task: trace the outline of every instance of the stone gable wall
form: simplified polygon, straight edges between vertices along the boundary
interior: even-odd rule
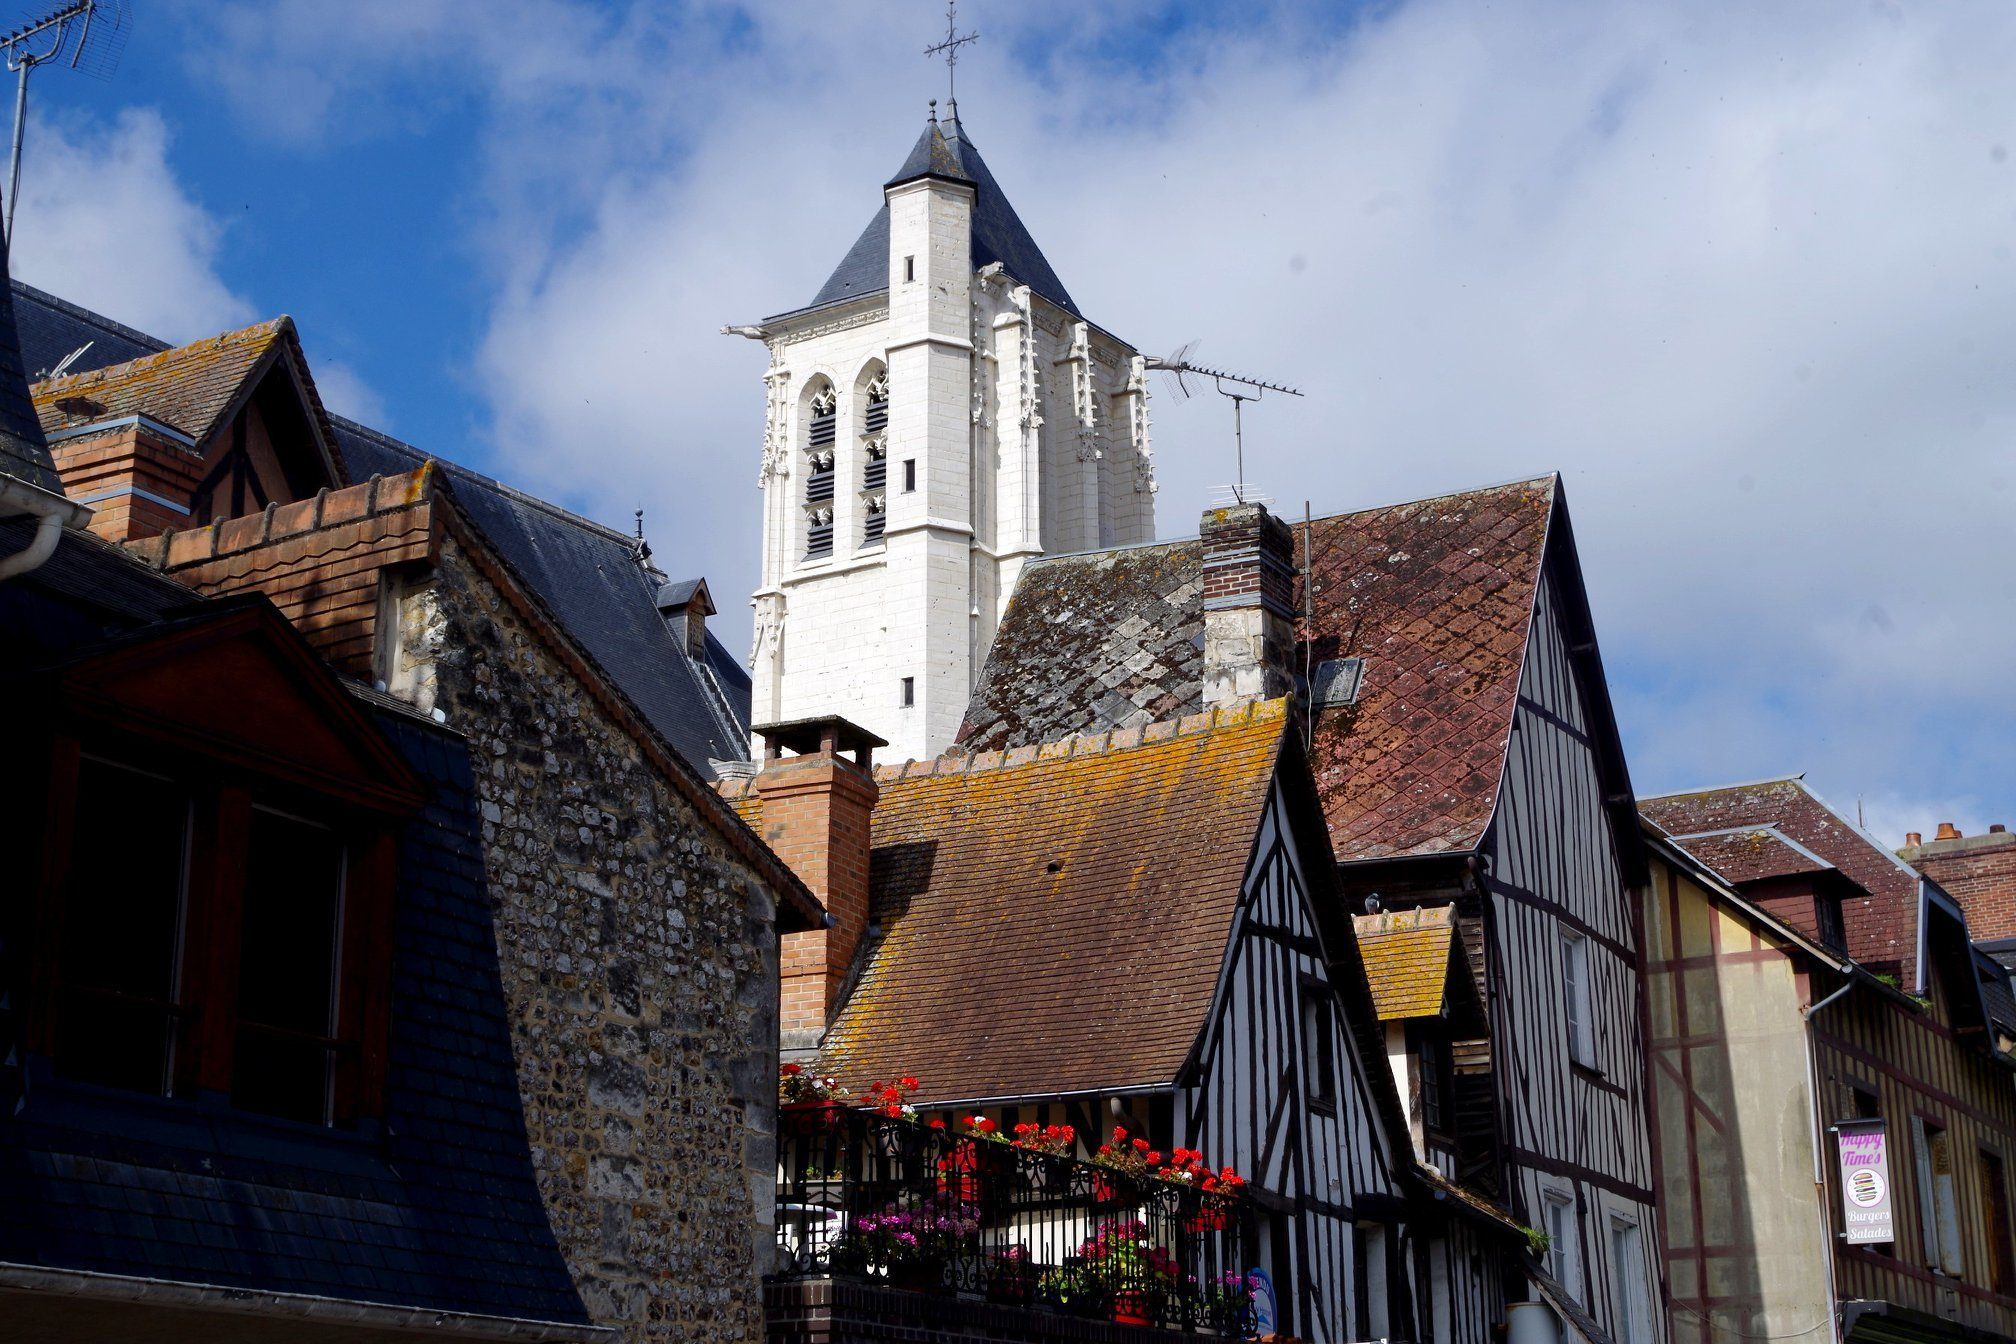
[[[778,967],[773,895],[686,801],[675,794],[452,539],[444,541],[434,596],[439,643],[434,659],[440,710],[470,741],[504,984],[534,1165],[555,1234],[591,1315],[629,1340],[757,1341],[763,1334],[760,1281],[772,1242]]]

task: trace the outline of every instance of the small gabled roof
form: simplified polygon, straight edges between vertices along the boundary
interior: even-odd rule
[[[972,220],[971,259],[975,270],[998,261],[1010,276],[1074,316],[1081,315],[1065,287],[1006,197],[956,115],[948,120],[929,122],[887,188],[925,177],[971,184],[975,192]],[[818,307],[887,289],[889,274],[890,211],[885,201],[808,307]]]
[[[880,769],[873,830],[871,941],[859,982],[829,1030],[822,1059],[850,1086],[907,1073],[923,1079],[924,1101],[939,1104],[1168,1086],[1176,1082],[1204,1028],[1288,723],[1285,701],[1276,700],[1092,739]],[[738,810],[761,833],[761,797],[747,785],[729,787]]]
[[[1669,838],[1730,883],[1739,884],[1779,877],[1836,871],[1836,866],[1791,838],[1775,824],[1759,826],[1742,826],[1694,834],[1676,834]]]
[[[1640,798],[1640,813],[1671,836],[1701,836],[1750,830],[1770,832],[1792,843],[1769,843],[1749,853],[1742,878],[1724,873],[1734,882],[1813,871],[1815,860],[1836,868],[1864,892],[1843,900],[1843,922],[1850,955],[1860,963],[1881,968],[1897,967],[1905,984],[1914,983],[1920,879],[1916,873],[1809,790],[1800,776]],[[1711,858],[1702,860],[1721,871]]]
[[[40,381],[32,389],[35,409],[46,433],[133,415],[146,415],[204,446],[245,403],[274,364],[284,364],[302,399],[325,473],[337,484],[346,480],[334,448],[330,422],[319,397],[291,317],[283,316],[120,363]]]
[[[1355,916],[1352,921],[1378,1018],[1383,1022],[1439,1017],[1447,1004],[1455,932],[1453,911],[1447,906]]]

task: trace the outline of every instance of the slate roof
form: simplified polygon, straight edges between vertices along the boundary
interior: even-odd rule
[[[851,1086],[907,1072],[923,1080],[923,1101],[938,1103],[1170,1084],[1185,1062],[1204,1024],[1287,723],[1285,700],[1060,746],[912,764],[878,771],[881,797],[873,813],[872,923],[881,929],[857,986],[828,1033],[822,1061]],[[729,787],[739,811],[761,832],[761,802],[752,788]]]
[[[61,494],[61,481],[53,466],[44,436],[30,401],[10,288],[0,288],[0,475],[10,476],[46,491]],[[0,242],[0,280],[7,278],[7,251],[4,242]]]
[[[1304,528],[1295,525],[1296,564],[1314,575],[1312,659],[1363,658],[1363,678],[1355,704],[1322,711],[1316,725],[1310,758],[1339,861],[1468,851],[1481,842],[1495,805],[1559,483],[1552,476],[1313,520],[1305,558]],[[1026,745],[1201,708],[1201,544],[1192,540],[1043,560],[1026,567],[984,665],[959,741],[973,750]]]
[[[1005,196],[970,137],[956,117],[943,122],[929,122],[889,186],[927,175],[974,184],[976,194],[972,220],[971,254],[974,270],[998,261],[1011,276],[1075,317],[1080,313],[1056,273]],[[808,307],[816,307],[887,289],[889,279],[889,210],[885,201]]]
[[[1439,1016],[1445,1008],[1455,933],[1452,909],[1445,907],[1426,907],[1416,910],[1354,916],[1353,922],[1366,976],[1379,1021],[1396,1021]]]
[[[1687,836],[1743,828],[1772,828],[1798,846],[1768,845],[1754,852],[1743,870],[1751,875],[1734,881],[1810,871],[1813,857],[1840,870],[1867,894],[1843,899],[1843,920],[1850,957],[1877,970],[1896,968],[1905,984],[1913,983],[1919,879],[1915,873],[1812,793],[1797,776],[1788,778],[1639,799],[1640,813],[1672,836]],[[1702,855],[1702,861],[1721,871],[1712,858]],[[1679,841],[1693,854],[1693,841]]]
[[[464,510],[609,676],[693,767],[709,778],[709,759],[747,760],[750,679],[738,660],[710,634],[703,663],[689,658],[657,609],[656,593],[666,578],[633,562],[631,538],[463,467],[442,461]],[[176,353],[164,343],[15,281],[11,291],[21,314],[25,359],[31,368],[49,368],[89,341],[92,347],[71,367],[79,374],[106,373],[105,382],[125,387],[129,375],[107,366],[138,357]],[[409,472],[431,455],[341,416],[328,416],[336,451],[352,480]],[[68,377],[48,386],[85,385],[80,377]],[[159,373],[161,363],[142,359]]]
[[[189,1103],[38,1080],[24,1091],[4,1016],[0,1020],[0,1262],[577,1324],[589,1320],[545,1218],[523,1121],[484,871],[470,762],[461,738],[417,720],[403,708],[373,715],[393,746],[432,787],[423,813],[402,830],[395,918],[387,1112],[381,1133],[322,1131]],[[140,637],[212,605],[95,536],[71,533],[45,565],[0,587],[0,644],[12,668],[110,638]],[[13,543],[27,520],[0,520],[0,547]]]

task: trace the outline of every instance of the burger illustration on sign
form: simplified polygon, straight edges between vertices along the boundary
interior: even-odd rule
[[[1847,1192],[1851,1201],[1859,1207],[1870,1208],[1880,1204],[1885,1197],[1886,1187],[1883,1174],[1873,1168],[1864,1166],[1853,1169],[1848,1175]]]

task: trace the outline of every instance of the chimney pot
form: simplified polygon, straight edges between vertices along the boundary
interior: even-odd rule
[[[1936,837],[1937,840],[1951,840],[1961,838],[1962,834],[1954,824],[1948,821],[1942,821],[1939,825]]]
[[[2007,828],[2005,824],[1999,823],[1994,823],[1989,826],[1988,833],[1993,834],[2003,834],[2007,833]]]
[[[1906,846],[1912,848],[1918,847],[1922,841],[1921,833],[1917,832],[1909,832],[1906,836]]]

